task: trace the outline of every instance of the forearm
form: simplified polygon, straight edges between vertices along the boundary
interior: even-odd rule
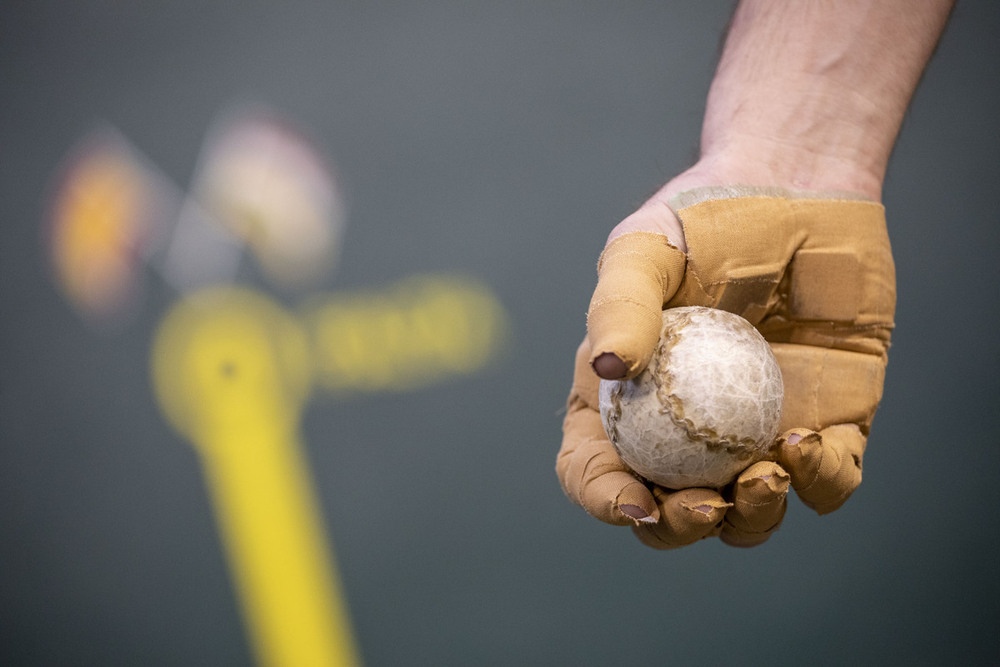
[[[743,0],[737,9],[708,98],[702,136],[700,170],[752,185],[778,185],[799,190],[847,190],[878,200],[889,157],[914,90],[942,32],[954,0],[795,0]]]

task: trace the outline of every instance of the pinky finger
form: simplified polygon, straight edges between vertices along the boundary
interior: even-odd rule
[[[856,424],[837,424],[815,432],[804,429],[793,429],[783,436],[779,444],[779,462],[790,473],[793,487],[804,503],[820,514],[829,513],[841,506],[862,481],[862,461],[867,438]]]

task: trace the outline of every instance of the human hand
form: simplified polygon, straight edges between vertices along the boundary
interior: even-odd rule
[[[604,522],[632,527],[642,542],[660,549],[681,546],[715,534],[732,545],[751,546],[763,542],[781,524],[789,481],[805,504],[822,514],[838,508],[860,483],[862,459],[871,422],[880,398],[895,299],[894,273],[882,206],[870,201],[757,188],[699,188],[683,192],[698,179],[692,173],[678,178],[615,229],[601,258],[598,283],[588,317],[588,336],[579,349],[557,468],[566,495]],[[666,490],[640,481],[621,461],[603,431],[597,406],[598,378],[635,377],[645,366],[658,338],[661,307],[710,306],[737,313],[753,323],[769,341],[782,369],[785,386],[782,426],[772,460],[753,465],[721,493],[711,489]]]

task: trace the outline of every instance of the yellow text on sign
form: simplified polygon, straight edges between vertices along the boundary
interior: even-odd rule
[[[414,389],[438,382],[448,377],[472,374],[493,361],[504,346],[507,333],[507,318],[504,308],[489,289],[474,280],[452,275],[428,275],[408,278],[387,289],[320,295],[309,301],[303,312],[313,349],[312,356],[317,385],[330,392],[357,391],[377,392]]]

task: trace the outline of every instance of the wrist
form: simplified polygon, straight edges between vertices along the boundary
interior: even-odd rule
[[[688,251],[683,228],[671,207],[673,198],[680,193],[707,187],[739,186],[770,191],[781,190],[803,193],[834,194],[880,202],[883,173],[876,168],[866,168],[852,156],[831,154],[807,148],[801,143],[790,145],[758,137],[748,136],[713,144],[710,151],[703,151],[697,163],[668,182],[635,212],[616,226],[609,235],[608,243],[619,236],[633,231],[651,231],[666,235],[671,244],[683,252]]]
[[[874,201],[880,201],[888,154],[888,149],[883,157],[868,151],[860,134],[815,142],[814,136],[802,139],[754,134],[731,134],[705,147],[697,164],[690,171],[696,180],[712,182],[721,185],[737,185],[775,187],[796,191],[853,193]]]
[[[758,80],[751,85],[732,81],[732,72],[720,72],[710,92],[702,134],[700,162],[709,170],[740,184],[778,186],[795,190],[856,192],[875,200],[880,199],[884,175],[906,106],[903,97],[870,95],[842,84],[836,77],[804,74],[787,74],[777,83]]]

